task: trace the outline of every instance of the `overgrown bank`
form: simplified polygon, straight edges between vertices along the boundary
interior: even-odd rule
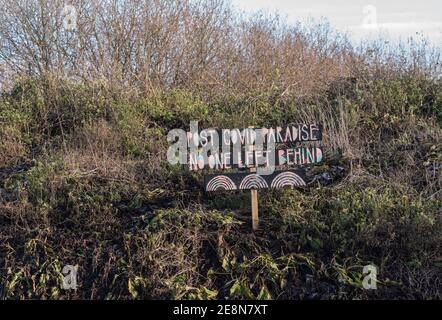
[[[182,89],[157,92],[151,95],[129,95],[99,84],[80,85],[52,78],[42,80],[24,79],[2,95],[0,103],[0,297],[5,298],[89,298],[132,299],[270,298],[277,299],[418,298],[441,298],[442,235],[441,218],[441,134],[442,86],[440,82],[412,77],[381,77],[377,75],[345,79],[329,84],[324,92],[307,97],[284,99],[277,93],[206,98]],[[315,173],[330,172],[335,165],[345,169],[330,183],[319,183],[306,191],[285,190],[260,193],[261,230],[255,234],[250,233],[249,195],[237,193],[213,197],[203,192],[201,175],[187,172],[166,163],[166,131],[178,127],[187,128],[189,120],[200,120],[201,126],[240,127],[246,125],[270,125],[295,121],[321,121],[324,125],[324,144],[327,153],[326,164],[315,168]],[[75,292],[61,290],[61,269],[66,264],[79,265],[79,289]],[[379,269],[377,290],[367,291],[362,288],[362,266],[374,263]]]
[[[137,1],[68,1],[79,15],[61,22],[64,1],[0,0],[0,259],[0,299],[32,298],[161,299],[237,298],[242,299],[352,299],[386,298],[442,299],[442,173],[442,75],[441,48],[433,48],[423,39],[414,39],[396,48],[382,40],[357,47],[322,20],[310,25],[288,23],[280,17],[261,12],[250,16],[236,10],[227,0]],[[312,170],[318,181],[306,191],[287,190],[260,192],[261,229],[254,235],[250,230],[250,197],[248,193],[210,195],[203,193],[202,176],[166,162],[167,132],[174,128],[188,129],[190,120],[198,120],[200,127],[238,128],[251,126],[264,127],[294,123],[323,123],[326,162]],[[78,290],[61,290],[63,266],[78,265]],[[378,290],[362,289],[363,267],[369,263],[378,266]]]

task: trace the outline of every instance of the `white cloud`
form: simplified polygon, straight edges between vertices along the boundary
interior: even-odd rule
[[[327,18],[333,27],[340,31],[347,32],[352,39],[357,42],[369,38],[384,36],[388,40],[405,39],[414,36],[418,33],[429,39],[433,44],[440,47],[442,42],[442,0],[428,0],[422,1],[412,0],[408,1],[400,0],[354,0],[350,1],[344,0],[240,0],[232,0],[233,4],[249,12],[262,9],[272,11],[276,10],[292,22],[299,21],[304,22],[311,18],[317,19],[323,17]],[[367,13],[363,11],[370,4],[375,9],[373,19],[367,19]],[[378,24],[369,23],[373,21]]]
[[[400,30],[412,30],[417,32],[419,31],[426,30],[441,29],[442,32],[442,22],[419,22],[421,23],[413,22],[388,22],[386,23],[380,23],[369,25],[362,25],[352,26],[348,29],[352,30],[369,29],[389,30],[393,29]]]
[[[348,28],[348,32],[355,40],[368,39],[378,39],[380,36],[385,39],[391,41],[405,40],[411,37],[416,38],[417,35],[422,36],[435,45],[440,47],[440,43],[442,43],[442,23],[429,21],[430,22],[389,22],[366,25],[362,25],[352,26]]]

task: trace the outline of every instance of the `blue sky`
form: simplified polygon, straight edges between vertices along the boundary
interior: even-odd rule
[[[364,39],[377,38],[380,34],[390,40],[406,39],[411,36],[416,37],[417,32],[421,33],[435,45],[440,47],[442,43],[442,0],[345,0],[231,0],[234,5],[245,11],[250,12],[261,10],[277,12],[291,21],[306,21],[312,18],[318,18],[325,17],[337,29],[348,33],[354,41],[359,42]]]

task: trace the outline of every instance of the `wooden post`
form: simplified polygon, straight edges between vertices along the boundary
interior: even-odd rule
[[[251,197],[252,217],[252,227],[253,231],[257,231],[259,227],[259,223],[258,202],[258,190],[255,189],[251,189]],[[257,172],[257,168],[251,168],[249,171],[252,173],[256,173]],[[257,146],[253,145],[250,151],[254,151],[256,147]],[[252,126],[248,128],[255,128]]]
[[[254,189],[252,189],[251,191],[251,195],[252,215],[252,227],[253,231],[256,231],[258,229],[259,225],[258,203],[258,190]]]

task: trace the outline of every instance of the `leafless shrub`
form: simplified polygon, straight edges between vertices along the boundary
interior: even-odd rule
[[[321,23],[310,28],[303,28],[299,25],[291,26],[277,16],[258,14],[247,18],[223,0],[178,1],[174,0],[160,1],[125,0],[117,1],[92,1],[76,0],[71,3],[76,13],[69,22],[75,26],[66,30],[65,19],[70,19],[64,10],[65,3],[61,0],[41,1],[16,0],[12,1],[1,0],[3,10],[0,16],[0,59],[2,64],[17,75],[44,75],[52,73],[60,77],[69,77],[73,79],[95,81],[102,79],[111,84],[134,86],[143,90],[158,88],[185,87],[211,94],[228,91],[237,92],[277,89],[284,95],[291,93],[305,94],[311,90],[321,89],[324,83],[347,74],[357,59],[353,56],[346,38],[336,38],[327,24]]]

